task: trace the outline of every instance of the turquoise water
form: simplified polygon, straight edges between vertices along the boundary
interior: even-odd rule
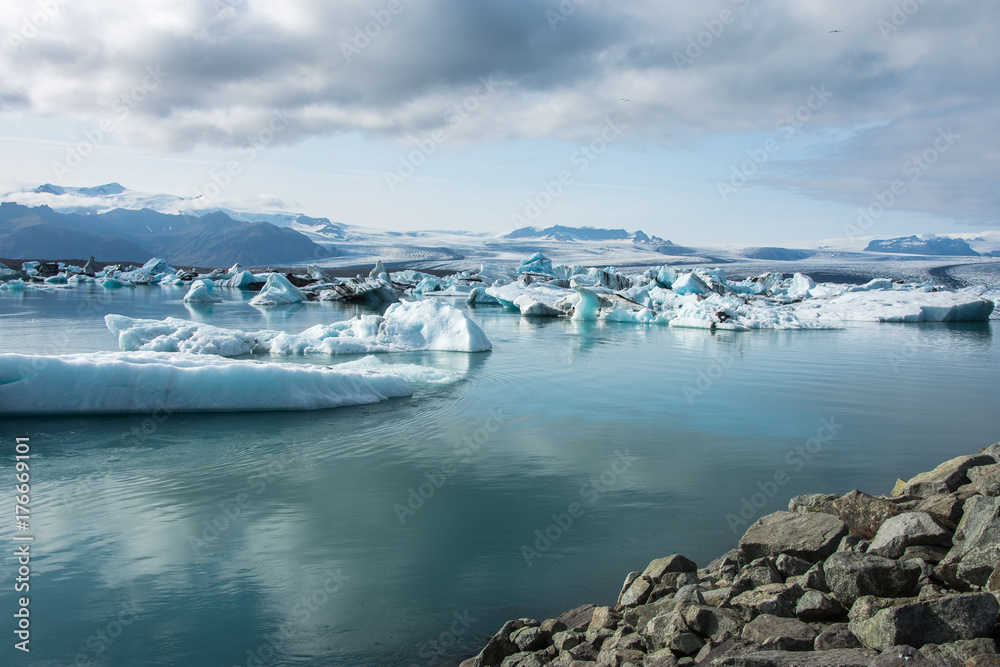
[[[1000,351],[992,325],[853,325],[841,330],[732,333],[528,319],[490,307],[469,312],[495,344],[487,354],[425,353],[393,355],[391,360],[460,370],[466,379],[450,386],[418,387],[413,396],[370,406],[300,413],[11,419],[0,421],[0,490],[13,496],[13,440],[30,436],[32,470],[31,657],[14,650],[12,613],[16,610],[13,518],[0,523],[0,611],[8,620],[0,662],[27,665],[447,665],[473,653],[508,617],[546,618],[584,602],[613,603],[625,574],[669,553],[682,552],[703,565],[735,544],[741,521],[784,508],[789,496],[807,492],[889,491],[894,481],[1000,439]],[[242,329],[277,328],[292,331],[355,315],[359,310],[318,303],[263,313],[238,300],[192,311],[181,302],[183,288],[138,288],[113,292],[72,290],[0,296],[0,352],[80,352],[117,349],[101,318],[107,313],[160,318],[172,315]]]

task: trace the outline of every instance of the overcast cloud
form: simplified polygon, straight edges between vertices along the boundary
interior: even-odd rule
[[[656,0],[389,0],[365,1],[287,0],[280,2],[181,0],[170,2],[51,1],[10,3],[0,26],[0,112],[101,121],[141,95],[121,136],[132,144],[183,152],[200,145],[237,146],[280,111],[291,120],[276,142],[301,142],[312,136],[358,131],[374,137],[405,141],[448,126],[446,110],[470,95],[488,93],[491,101],[450,133],[457,141],[480,142],[518,138],[589,139],[605,118],[628,111],[630,143],[681,147],[708,136],[752,132],[780,135],[779,124],[811,101],[814,106],[799,131],[828,139],[818,154],[770,160],[764,169],[768,184],[829,201],[863,205],[904,175],[906,160],[932,147],[940,131],[956,137],[897,203],[897,207],[985,225],[998,223],[1000,52],[1000,5],[989,0],[833,2],[793,0],[725,0],[697,3]],[[820,104],[811,96],[816,89],[828,93]],[[151,72],[163,79],[151,87]]]

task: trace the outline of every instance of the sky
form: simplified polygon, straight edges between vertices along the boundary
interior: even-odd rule
[[[505,233],[519,227],[561,225],[637,229],[682,243],[781,243],[832,238],[985,231],[1000,228],[1000,39],[1000,4],[987,0],[876,0],[845,2],[798,0],[722,0],[693,3],[655,0],[198,0],[112,2],[108,0],[33,0],[7,3],[0,22],[0,183],[89,186],[116,181],[134,190],[196,197],[210,205],[291,210],[350,224],[392,230],[447,229]]]

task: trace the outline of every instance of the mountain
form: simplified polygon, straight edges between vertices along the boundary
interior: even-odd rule
[[[868,252],[875,252],[928,255],[964,256],[981,256],[963,239],[931,236],[933,237],[923,238],[914,235],[883,240],[879,239],[871,241],[864,250]]]
[[[654,245],[667,244],[671,246],[670,242],[654,236],[650,239],[641,229],[632,234],[623,229],[608,229],[588,227],[572,227],[557,225],[542,229],[530,227],[519,228],[505,235],[504,238],[513,240],[526,239],[540,239],[560,241],[613,241],[630,240],[638,244],[650,244]]]
[[[47,259],[82,258],[91,255],[103,261],[145,261],[155,254],[176,265],[227,266],[237,262],[249,266],[309,261],[326,258],[336,254],[333,249],[315,243],[300,232],[268,223],[238,221],[219,211],[201,216],[167,214],[147,209],[133,210],[119,209],[97,214],[59,213],[47,206],[31,207],[5,202],[0,205],[0,256]]]
[[[747,249],[742,253],[746,258],[764,260],[793,261],[797,261],[809,258],[815,254],[813,251],[808,250],[781,248],[783,247],[756,247]]]

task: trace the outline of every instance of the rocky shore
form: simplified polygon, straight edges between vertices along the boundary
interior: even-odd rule
[[[854,490],[845,495],[815,494],[792,498],[788,510],[763,517],[748,529],[736,548],[702,568],[682,555],[666,556],[627,576],[614,606],[585,605],[543,622],[523,618],[506,622],[478,655],[463,662],[460,667],[583,667],[590,665],[621,667],[671,667],[677,665],[708,665],[722,667],[880,667],[898,665],[976,667],[1000,664],[997,648],[1000,630],[1000,449],[1000,442],[977,454],[957,457],[907,481],[900,480],[888,496],[873,496]]]

